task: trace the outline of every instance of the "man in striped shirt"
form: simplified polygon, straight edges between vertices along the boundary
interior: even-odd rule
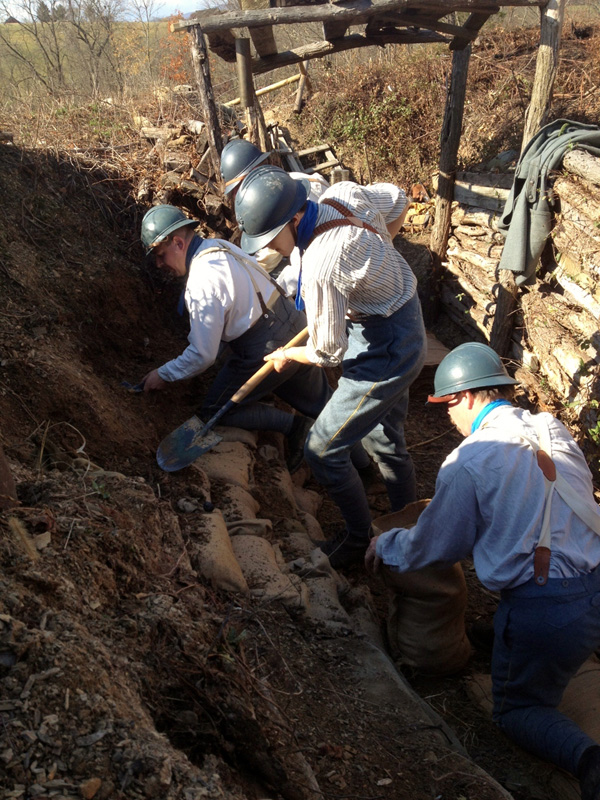
[[[305,457],[316,479],[322,483],[339,507],[346,525],[339,535],[320,545],[335,568],[361,562],[370,539],[371,517],[365,490],[349,454],[361,440],[379,466],[394,511],[417,498],[414,468],[405,444],[404,427],[408,403],[408,389],[423,367],[426,343],[420,304],[416,292],[416,278],[406,261],[393,247],[392,236],[401,226],[407,204],[405,192],[388,183],[364,187],[346,181],[332,185],[316,203],[307,200],[306,189],[280,169],[261,165],[244,179],[236,199],[236,215],[243,232],[242,247],[250,253],[268,245],[287,257],[297,245],[302,257],[300,298],[305,304],[310,335],[307,346],[275,351],[267,357],[280,373],[295,363],[342,367],[343,374],[333,395],[312,428],[305,444]],[[390,232],[387,226],[393,222],[397,229]]]

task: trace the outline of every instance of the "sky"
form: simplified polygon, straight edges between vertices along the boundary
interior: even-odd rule
[[[206,7],[211,4],[206,0],[158,0],[155,7],[156,10],[154,16],[161,17],[165,17],[173,15],[178,11],[182,13],[187,17],[191,13]]]
[[[159,8],[157,16],[163,17],[172,15],[178,11],[182,13],[186,16],[192,12],[198,10],[203,7],[204,4],[198,0],[164,0],[164,2],[159,3]]]

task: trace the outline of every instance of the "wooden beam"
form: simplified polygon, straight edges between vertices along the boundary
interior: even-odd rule
[[[387,23],[409,27],[416,27],[454,36],[465,33],[463,27],[438,21],[436,17],[429,17],[413,14],[388,13],[384,15],[378,16],[367,25],[367,32],[374,30],[377,23]],[[476,38],[477,33],[473,33],[472,38]]]
[[[223,146],[219,119],[215,102],[210,72],[209,60],[203,33],[200,25],[195,25],[189,30],[192,62],[198,87],[204,122],[206,127],[211,162],[215,176],[220,176],[220,156]]]
[[[522,144],[522,151],[539,130],[547,121],[551,105],[552,92],[558,68],[559,50],[566,0],[551,0],[545,6],[542,12],[540,44],[537,55],[536,69],[530,102],[525,115],[525,123]]]
[[[255,50],[259,56],[266,56],[277,52],[277,45],[274,36],[273,29],[270,25],[262,28],[254,28],[250,29],[250,34]],[[243,11],[248,11],[262,9],[266,9],[270,7],[269,0],[240,0],[240,6]]]
[[[241,12],[226,12],[217,16],[210,16],[203,19],[201,24],[205,32],[243,27],[252,28],[272,25],[343,21],[351,24],[359,17],[366,21],[368,18],[395,11],[405,11],[418,5],[419,10],[435,15],[442,10],[444,14],[460,11],[492,14],[497,12],[501,6],[528,7],[543,7],[547,0],[500,0],[496,3],[491,0],[446,0],[442,3],[438,0],[377,0],[373,3],[368,0],[350,0],[343,7],[332,4],[288,7]],[[174,22],[170,28],[174,31],[184,30],[199,24],[195,19]]]
[[[226,62],[235,62],[236,57],[235,48],[235,38],[231,30],[224,30],[211,33],[207,35],[209,49]]]
[[[328,41],[332,41],[343,37],[351,23],[350,21],[335,21],[331,22],[323,22],[323,37]]]
[[[450,81],[447,92],[445,111],[440,140],[440,162],[438,191],[435,208],[435,218],[430,241],[430,248],[432,255],[431,296],[429,308],[425,307],[426,321],[434,319],[438,312],[441,282],[450,229],[452,205],[454,197],[454,185],[464,110],[464,105],[471,48],[470,44],[464,50],[456,50],[453,54]]]
[[[310,91],[310,83],[307,70],[307,62],[301,62],[299,65],[299,83],[295,98],[294,113],[300,113],[302,109],[304,101],[304,95],[305,89]]]
[[[327,144],[321,144],[316,146],[310,147],[299,151],[295,151],[295,155],[299,157],[303,157],[305,156],[323,152],[327,150],[331,149],[331,145]]]
[[[457,34],[454,39],[450,44],[450,50],[463,49],[472,40],[477,36],[480,30],[492,14],[487,13],[472,13],[462,27],[463,31]]]
[[[283,79],[260,89],[255,90],[255,96],[258,97],[276,90],[292,83],[299,81],[302,76],[299,74]],[[232,100],[226,102],[223,105],[227,107],[231,107],[241,103],[241,97],[237,97]]]
[[[266,133],[258,99],[255,95],[252,72],[250,38],[237,38],[236,43],[236,62],[241,103],[245,110],[248,133],[248,139],[262,151],[267,150]]]
[[[251,66],[251,60],[250,39],[246,38],[238,38],[235,43],[236,53],[236,68],[238,80],[238,86],[241,104],[244,109],[254,106],[254,90]]]
[[[299,63],[303,61],[330,55],[334,53],[365,46],[382,46],[388,44],[405,44],[438,42],[447,43],[448,39],[433,32],[425,31],[416,33],[404,31],[400,31],[392,34],[381,34],[370,36],[359,34],[352,34],[334,43],[325,41],[315,43],[279,53],[262,59],[254,59],[252,63],[253,74],[261,74],[281,67]]]

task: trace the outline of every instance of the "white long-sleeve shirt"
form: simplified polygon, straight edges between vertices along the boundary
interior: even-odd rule
[[[346,315],[348,310],[361,314],[388,317],[415,295],[417,283],[415,275],[403,257],[394,247],[386,226],[401,215],[408,201],[403,190],[391,184],[375,184],[364,187],[352,182],[341,182],[333,185],[319,199],[317,226],[330,220],[343,218],[339,212],[323,202],[329,198],[337,200],[349,209],[356,217],[377,229],[381,237],[359,226],[343,226],[325,232],[312,242],[305,251],[302,260],[302,296],[305,303],[310,335],[306,353],[311,362],[327,366],[334,366],[340,364],[347,348]]]
[[[174,381],[192,377],[202,372],[212,365],[217,357],[221,341],[229,342],[235,340],[249,329],[263,313],[249,271],[265,302],[269,303],[276,289],[264,272],[253,259],[233,244],[219,239],[208,239],[203,241],[191,262],[185,292],[185,301],[190,321],[189,345],[180,356],[162,365],[158,370],[159,376],[166,381]],[[228,247],[230,252],[219,251],[201,257],[202,252],[213,247]],[[230,253],[236,253],[240,260],[249,264],[248,269],[244,268],[238,259]]]
[[[508,406],[500,406],[489,413],[481,427],[467,438],[445,460],[438,475],[434,497],[412,530],[395,529],[380,535],[375,549],[386,565],[401,572],[415,570],[434,563],[454,563],[472,554],[477,575],[483,584],[491,590],[513,588],[531,579],[534,573],[533,554],[539,540],[545,503],[544,479],[532,448],[520,437],[521,433],[535,442],[538,438],[532,414],[524,410]],[[552,496],[550,578],[567,578],[590,572],[600,564],[600,537],[583,522],[555,491]],[[549,414],[542,414],[550,429],[552,457],[557,469],[582,498],[595,505],[591,475],[582,452],[564,426]]]

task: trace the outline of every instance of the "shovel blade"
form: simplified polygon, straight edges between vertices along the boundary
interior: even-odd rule
[[[223,438],[211,430],[205,431],[205,425],[197,416],[193,416],[162,440],[158,448],[156,457],[158,465],[165,471],[173,472],[187,467],[203,454],[220,442]]]

